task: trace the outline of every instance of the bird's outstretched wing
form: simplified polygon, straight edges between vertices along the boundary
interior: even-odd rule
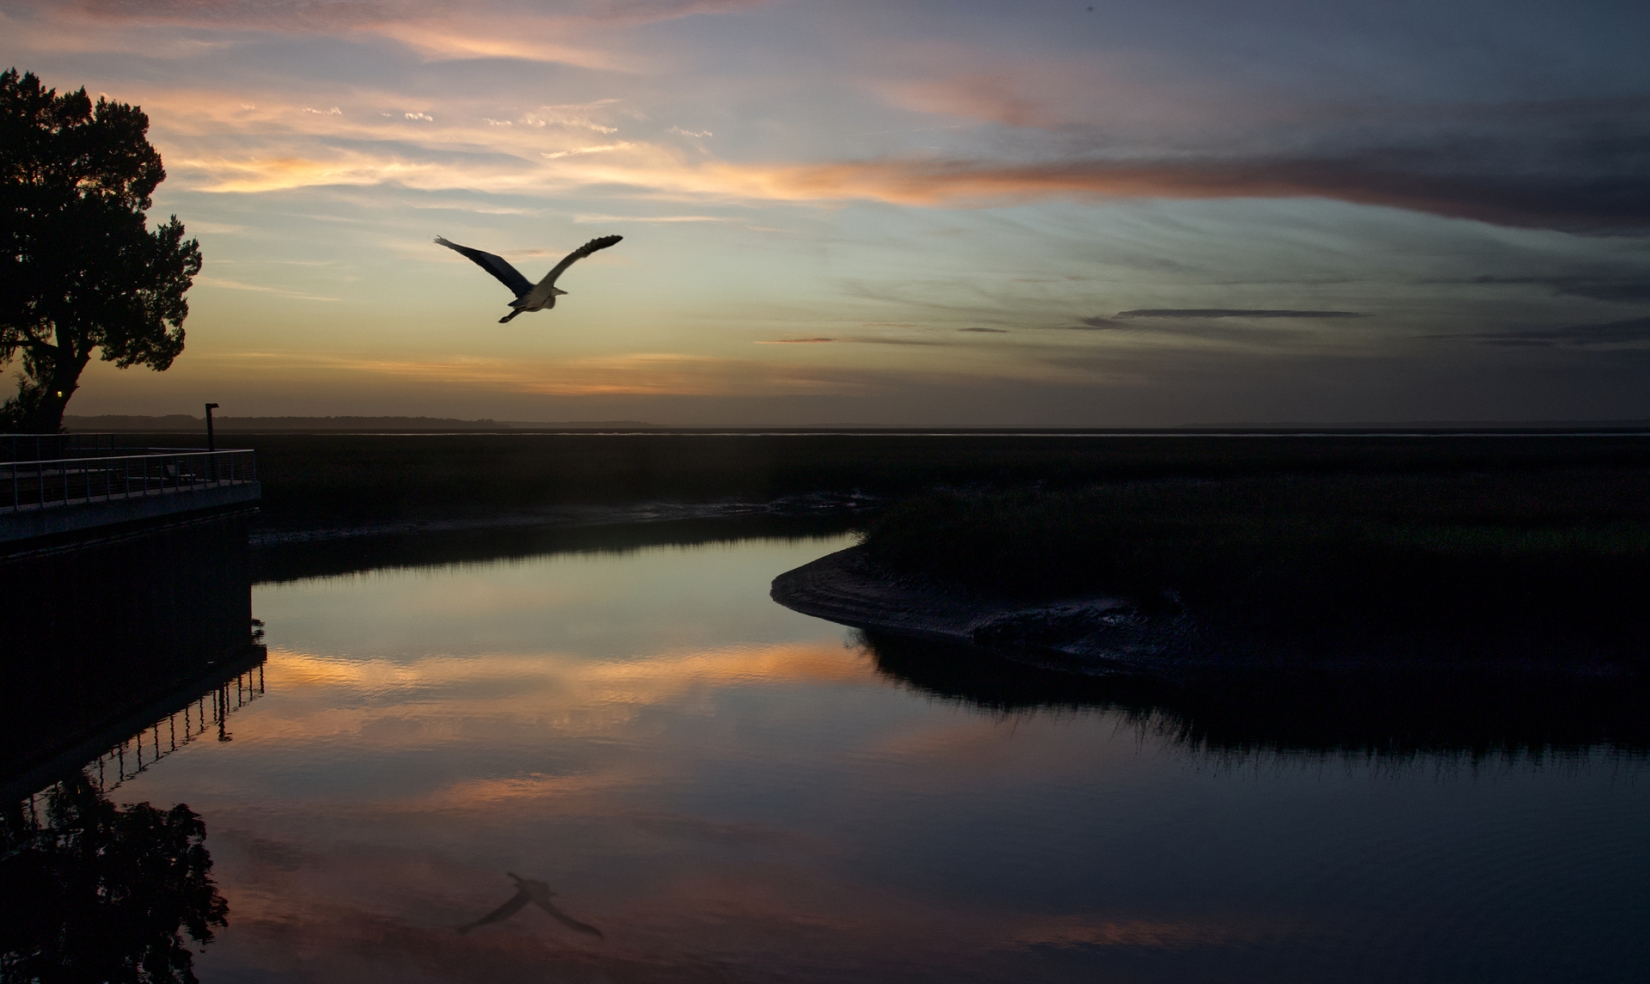
[[[598,938],[605,938],[603,933],[595,927],[578,921],[567,915],[546,899],[535,897],[531,900],[553,918],[565,926],[576,931],[596,936]]]
[[[547,884],[541,881],[523,878],[513,873],[507,873],[517,886],[521,893],[554,919],[571,929],[601,938],[605,938],[599,929],[574,919],[563,912],[550,901],[550,897],[556,893],[550,890]]]
[[[591,240],[566,256],[553,268],[549,272],[541,283],[552,287],[560,275],[575,262],[598,251],[612,246],[621,241],[623,237],[619,235],[611,235]]]
[[[459,934],[466,934],[470,931],[481,926],[505,920],[512,916],[526,906],[531,899],[529,893],[525,891],[518,891],[515,895],[498,908],[477,920],[471,923],[456,928]]]
[[[519,298],[531,291],[533,286],[522,274],[500,256],[480,250],[456,244],[438,236],[434,241],[439,244],[459,252],[489,272],[511,290]],[[563,261],[563,266],[570,262],[575,256]]]

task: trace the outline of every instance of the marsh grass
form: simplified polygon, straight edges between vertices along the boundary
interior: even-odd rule
[[[234,433],[221,443],[256,449],[264,494],[261,523],[276,530],[523,513],[566,505],[609,505],[651,501],[765,500],[821,492],[854,492],[897,498],[939,485],[1005,489],[1037,483],[1057,489],[1175,478],[1224,479],[1287,474],[1303,477],[1451,472],[1650,468],[1650,440],[1628,435],[1563,438],[1503,435],[1456,438],[1337,435],[1304,438],[1279,436],[1044,436],[872,434],[441,434],[437,435]],[[123,442],[172,446],[187,443],[180,435],[130,435]]]
[[[1273,476],[1115,483],[1078,489],[932,492],[906,500],[882,514],[862,537],[867,554],[891,571],[986,594],[1034,600],[1097,590],[1128,595],[1150,611],[1184,607],[1216,623],[1297,635],[1428,630],[1435,633],[1516,635],[1530,630],[1571,632],[1577,637],[1643,633],[1645,588],[1650,587],[1650,470],[1584,469],[1533,473]]]

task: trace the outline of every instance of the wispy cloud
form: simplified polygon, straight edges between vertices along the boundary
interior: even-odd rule
[[[943,346],[951,343],[937,339],[906,338],[895,336],[855,336],[842,339],[842,341],[860,344],[865,344],[899,346]]]
[[[1623,345],[1636,346],[1650,341],[1650,316],[1611,322],[1572,325],[1548,329],[1460,334],[1439,337],[1474,340],[1484,344],[1511,347],[1539,347]]]
[[[765,340],[758,340],[756,344],[770,345],[775,344],[818,344],[835,342],[836,339],[829,337],[805,337],[803,338],[796,338]]]
[[[1322,310],[1263,309],[1142,309],[1118,312],[1113,318],[1118,319],[1151,318],[1196,319],[1242,318],[1255,319],[1335,319],[1360,318],[1366,316],[1356,312]],[[1082,319],[1087,322],[1109,319]]]
[[[541,152],[540,156],[546,159],[553,160],[578,155],[600,153],[625,149],[635,146],[632,142],[616,142],[608,144],[587,146],[552,152]]]
[[[196,284],[235,290],[274,294],[278,296],[300,300],[330,302],[341,301],[338,297],[319,295],[283,288],[248,283],[202,275],[198,275],[193,279]]]
[[[1391,154],[1343,158],[1183,159],[1154,161],[1078,159],[1024,165],[960,160],[891,160],[757,167],[708,164],[697,177],[700,182],[742,186],[753,196],[798,200],[874,199],[897,204],[928,206],[983,206],[1059,198],[1116,199],[1323,198],[1507,225],[1587,232],[1621,232],[1650,228],[1650,177],[1628,173],[1606,177],[1579,173],[1493,174],[1475,170],[1440,170],[1434,162]]]
[[[1505,276],[1483,275],[1463,282],[1490,285],[1531,285],[1549,288],[1553,293],[1563,296],[1572,296],[1619,303],[1650,303],[1650,279],[1642,276],[1632,277],[1538,276]]]
[[[594,103],[568,106],[546,106],[522,116],[519,121],[522,125],[537,128],[543,128],[551,126],[589,130],[604,134],[618,133],[618,128],[596,120],[592,114],[601,107],[612,104],[617,100],[602,100]]]
[[[238,224],[213,222],[200,220],[191,220],[186,224],[186,228],[189,233],[202,233],[212,235],[233,235],[245,232],[248,227]]]
[[[710,222],[714,223],[733,222],[738,221],[729,217],[706,215],[640,215],[632,216],[597,214],[576,214],[573,221],[581,224],[627,222],[648,223],[693,223]]]

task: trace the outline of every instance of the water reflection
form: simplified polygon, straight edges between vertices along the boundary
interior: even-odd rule
[[[266,654],[261,647],[254,653],[199,682],[206,688],[189,687],[176,693],[167,705],[175,707],[153,722],[116,742],[79,771],[101,795],[109,792],[190,743],[205,738],[225,743],[234,739],[228,727],[229,715],[265,695],[264,671]]]
[[[1085,710],[1113,714],[1188,751],[1219,755],[1257,751],[1287,754],[1336,754],[1406,758],[1419,755],[1518,756],[1565,755],[1600,747],[1641,757],[1650,752],[1650,690],[1640,681],[1436,673],[1258,673],[1210,674],[1193,682],[1173,683],[1086,676],[1014,662],[976,647],[856,630],[856,639],[881,673],[923,693],[997,712],[1049,709]]]
[[[5,778],[0,795],[0,982],[194,981],[192,944],[212,942],[215,928],[227,926],[228,905],[211,877],[213,861],[205,846],[206,826],[201,816],[182,803],[163,810],[145,802],[116,806],[108,797],[116,789],[197,740],[231,741],[228,717],[264,695],[264,651],[261,647],[168,695],[138,715],[106,727],[101,735],[60,752],[56,758]]]
[[[1323,748],[1410,747],[1421,762],[1449,760],[1461,747],[1630,740],[1627,726],[1449,731],[1430,713],[1398,731],[1308,719],[1238,698],[1076,691],[873,640],[869,645],[767,600],[772,577],[846,544],[839,538],[809,541],[758,539],[606,552],[595,549],[269,583],[255,589],[255,610],[270,624],[269,693],[236,713],[233,743],[199,740],[125,783],[128,797],[190,804],[211,827],[214,870],[235,917],[200,962],[203,979],[229,981],[613,981],[742,980],[1153,981],[1632,980],[1650,955],[1640,929],[1650,860],[1641,845],[1650,789],[1593,744],[1563,769],[1515,765],[1440,771],[1325,766]],[[1205,768],[1239,749],[1274,748],[1279,768]]]
[[[569,553],[620,553],[661,545],[681,547],[765,538],[801,538],[830,536],[848,531],[860,520],[847,512],[814,516],[760,515],[585,526],[530,525],[352,537],[331,540],[271,542],[252,552],[253,579],[261,584],[365,572],[522,559]]]
[[[195,981],[191,943],[204,944],[214,940],[214,927],[226,926],[228,906],[211,877],[212,861],[204,846],[205,828],[200,816],[181,804],[164,811],[143,803],[118,808],[83,779],[71,779],[53,786],[44,796],[7,806],[0,835],[0,979],[22,982]]]
[[[496,909],[473,922],[457,927],[460,936],[480,927],[508,919],[530,903],[536,906],[558,922],[572,930],[601,938],[605,935],[595,927],[572,918],[549,901],[555,894],[543,880],[525,879],[513,873],[507,873],[518,891],[508,900]]]

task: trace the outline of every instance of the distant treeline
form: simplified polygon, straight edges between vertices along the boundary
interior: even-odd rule
[[[397,416],[255,416],[239,417],[213,415],[216,430],[243,432],[424,432],[612,428],[647,428],[653,426],[641,421],[589,421],[533,422]],[[66,430],[79,433],[129,432],[151,433],[204,432],[205,418],[182,414],[159,416],[127,415],[64,416]]]

